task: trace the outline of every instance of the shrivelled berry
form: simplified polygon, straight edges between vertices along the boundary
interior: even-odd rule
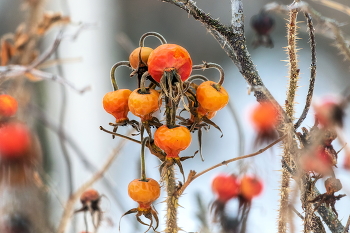
[[[256,37],[252,44],[253,44],[254,47],[257,47],[261,45],[267,47],[273,48],[273,42],[269,34],[273,30],[275,22],[273,18],[267,13],[263,11],[260,11],[260,13],[252,17],[250,22],[251,26],[255,31],[256,33]]]

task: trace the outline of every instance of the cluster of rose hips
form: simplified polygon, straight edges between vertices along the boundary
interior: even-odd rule
[[[2,172],[2,176],[10,175],[7,177],[0,177],[4,181],[8,181],[13,184],[25,182],[28,177],[26,175],[26,168],[34,168],[38,156],[35,152],[35,143],[32,143],[34,139],[28,127],[23,123],[17,120],[16,115],[18,107],[18,101],[10,95],[6,94],[1,94],[0,97],[0,169]]]
[[[260,194],[263,188],[262,182],[256,177],[246,175],[239,179],[234,175],[223,174],[219,174],[213,179],[212,184],[212,190],[217,196],[217,201],[224,203],[234,198],[238,198],[245,202],[251,202],[252,199]]]
[[[212,184],[212,190],[217,197],[215,201],[211,204],[211,209],[214,215],[214,221],[220,223],[223,231],[232,232],[239,232],[238,229],[240,228],[244,228],[243,224],[245,223],[249,213],[252,199],[257,196],[262,192],[263,186],[262,182],[258,178],[254,176],[245,175],[239,179],[235,175],[223,174],[219,174],[213,179]],[[235,212],[230,210],[230,217],[226,213],[226,206],[229,200],[238,200],[239,206],[237,210],[236,214],[231,214]]]
[[[149,148],[152,154],[156,155],[162,162],[160,169],[161,177],[168,168],[176,164],[184,176],[181,162],[195,156],[179,157],[180,152],[188,148],[192,140],[191,132],[198,131],[199,144],[201,148],[201,139],[202,129],[207,129],[211,126],[221,130],[215,123],[211,121],[215,114],[228,103],[229,95],[222,86],[224,79],[223,69],[219,65],[212,63],[206,63],[199,65],[193,65],[190,55],[186,49],[176,44],[167,44],[166,40],[158,33],[151,32],[143,35],[140,40],[140,47],[136,48],[129,56],[129,60],[116,63],[111,70],[111,80],[114,91],[107,93],[103,98],[103,108],[115,117],[115,123],[109,123],[114,127],[112,132],[101,127],[101,129],[115,136],[119,126],[130,125],[140,132],[141,138],[141,156],[144,172],[144,152],[145,147]],[[150,205],[160,196],[160,186],[156,180],[146,177],[143,171],[142,179],[135,179],[129,184],[128,191],[130,197],[139,204],[138,208],[132,209],[123,215],[136,212],[136,218],[140,223],[147,225],[151,228],[153,216],[158,224],[158,216]],[[121,66],[126,66],[132,69],[130,76],[136,76],[138,80],[138,86],[135,90],[119,89],[115,76],[115,70]],[[219,82],[210,81],[203,75],[191,75],[192,70],[203,70],[209,68],[216,68],[220,74]],[[144,46],[144,41],[147,36],[156,36],[163,44],[154,49]],[[154,112],[164,110],[165,120],[154,117]],[[128,111],[140,118],[140,122],[128,119]],[[151,220],[151,224],[143,223],[139,217],[142,215]],[[183,111],[187,111],[191,117],[187,118],[180,115]],[[194,83],[195,79],[202,82],[198,85]],[[145,130],[148,136],[144,136]]]

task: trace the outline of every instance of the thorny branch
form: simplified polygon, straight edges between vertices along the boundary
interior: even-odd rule
[[[346,60],[350,61],[350,41],[346,39],[346,37],[341,29],[342,24],[333,19],[323,16],[318,12],[311,7],[308,3],[301,1],[296,4],[292,7],[297,8],[301,11],[310,15],[318,25],[318,27],[322,29],[323,34],[329,36],[335,40],[335,46],[337,47],[341,54],[343,54]],[[285,5],[281,5],[275,2],[273,2],[264,6],[264,11],[272,11],[284,14],[285,15],[289,11],[289,7]]]
[[[247,82],[250,87],[254,90],[254,94],[259,102],[268,100],[277,105],[284,122],[288,122],[290,120],[285,117],[285,113],[281,109],[280,105],[278,104],[264,85],[263,82],[258,73],[247,49],[245,41],[243,22],[240,16],[242,13],[242,2],[238,0],[232,0],[232,8],[233,24],[231,27],[221,24],[219,20],[214,19],[208,14],[197,7],[194,1],[190,0],[163,0],[163,2],[167,2],[176,5],[187,12],[197,20],[203,23],[205,26],[218,42],[226,53],[231,59]],[[339,28],[340,24],[334,20],[322,16],[310,7],[307,3],[300,1],[296,1],[293,8],[309,13],[313,18],[331,30],[336,37],[337,45],[343,52],[345,57],[350,60],[350,52],[348,43],[344,38],[343,34]],[[340,222],[331,211],[322,206],[318,210],[318,212],[331,230],[335,230],[344,229]],[[292,8],[275,3],[264,6],[266,11],[272,10],[281,11],[285,14],[289,12]],[[190,173],[189,182],[195,177],[194,171]],[[293,150],[297,151],[296,145],[293,145]],[[312,82],[309,89],[309,94],[313,84]],[[279,128],[283,127],[284,124],[280,124]],[[259,89],[266,90],[262,93]]]

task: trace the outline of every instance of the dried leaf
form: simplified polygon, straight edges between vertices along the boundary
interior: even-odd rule
[[[62,14],[60,13],[51,12],[47,12],[45,13],[44,14],[43,19],[39,24],[37,28],[37,34],[42,35],[46,33],[49,29],[55,25],[60,24],[67,24],[71,22],[70,17],[66,16],[62,16]]]
[[[1,66],[3,66],[7,65],[9,61],[14,54],[15,53],[15,49],[14,46],[7,41],[6,40],[2,40],[1,43],[0,54],[1,62]]]

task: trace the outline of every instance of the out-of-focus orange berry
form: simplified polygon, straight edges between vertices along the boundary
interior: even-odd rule
[[[270,131],[271,130],[277,125],[278,121],[278,113],[274,107],[273,104],[269,103],[264,103],[256,105],[251,114],[251,120],[254,126],[258,132]]]
[[[148,61],[148,71],[149,73],[155,81],[159,82],[163,76],[164,72],[170,70],[175,69],[177,73],[181,78],[182,81],[185,81],[190,75],[192,71],[192,61],[190,55],[186,49],[178,45],[174,44],[164,44],[157,47],[150,55]]]
[[[248,176],[244,176],[241,180],[240,189],[240,193],[244,198],[244,199],[249,201],[253,199],[253,198],[257,196],[262,192],[263,186],[262,182],[258,179],[255,177]]]
[[[233,198],[238,196],[240,188],[239,183],[236,177],[232,175],[222,174],[218,174],[213,180],[211,185],[212,187],[212,191],[218,196],[218,200],[219,200],[224,203]]]
[[[15,122],[5,124],[0,127],[0,157],[7,159],[13,159],[20,158],[25,155],[28,151],[30,147],[31,137],[30,132],[26,125],[16,122]]]
[[[177,158],[180,152],[181,151],[186,149],[190,144],[192,139],[190,131],[185,127],[183,126],[177,126],[173,128],[169,128],[165,125],[163,125],[155,131],[154,136],[154,143],[166,153],[168,158]]]
[[[2,94],[1,96],[0,94],[0,116],[8,117],[12,116],[17,112],[18,104],[17,100],[11,96],[6,94]]]
[[[148,47],[138,47],[130,54],[129,59],[130,65],[133,69],[137,69],[140,65],[140,67],[144,67],[148,63],[148,59],[153,49]],[[138,58],[141,56],[142,63],[140,63],[140,59]],[[141,49],[141,53],[140,55],[140,51]]]

